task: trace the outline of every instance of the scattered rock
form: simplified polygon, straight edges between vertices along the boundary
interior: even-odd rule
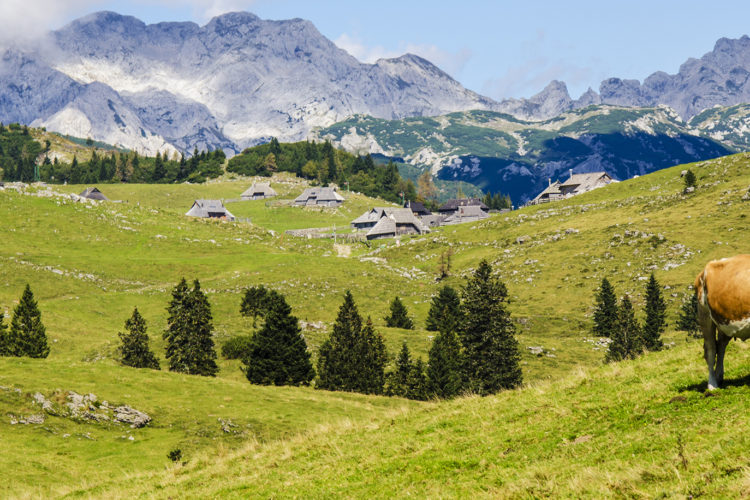
[[[578,234],[579,232],[579,230],[573,228],[569,228],[565,230],[565,234]]]
[[[114,419],[119,422],[129,424],[133,428],[140,428],[145,426],[151,421],[151,417],[145,413],[126,405],[119,406],[114,409]]]
[[[691,186],[690,187],[686,187],[683,192],[686,194],[689,194],[694,192],[695,191],[695,187]]]
[[[516,238],[515,243],[518,244],[523,244],[529,241],[530,240],[530,236],[526,235],[524,235]]]

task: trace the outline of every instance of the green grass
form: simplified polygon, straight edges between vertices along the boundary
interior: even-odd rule
[[[403,496],[659,496],[685,496],[692,490],[714,496],[735,479],[730,493],[741,494],[745,471],[709,475],[712,460],[722,467],[743,461],[747,438],[741,429],[746,386],[732,387],[707,400],[690,388],[706,378],[698,344],[672,332],[667,338],[676,348],[633,363],[600,368],[604,353],[589,342],[594,290],[607,275],[619,295],[630,293],[637,307],[642,305],[647,275],[653,270],[663,286],[672,325],[691,282],[708,259],[747,252],[748,202],[740,201],[750,185],[747,154],[717,160],[673,168],[599,189],[566,201],[497,215],[479,223],[441,228],[425,236],[349,245],[350,257],[341,257],[330,240],[300,239],[283,234],[288,228],[343,226],[370,206],[384,202],[354,197],[339,210],[314,211],[257,202],[229,203],[229,209],[253,224],[191,219],[183,216],[195,198],[237,199],[252,179],[225,180],[204,185],[101,185],[105,195],[128,203],[77,204],[67,200],[0,191],[0,309],[9,313],[28,281],[38,300],[53,351],[47,360],[0,359],[0,385],[20,388],[23,393],[75,390],[139,408],[155,416],[151,426],[131,432],[135,441],[120,438],[131,429],[50,417],[43,426],[9,425],[10,416],[37,412],[27,396],[0,390],[0,468],[20,473],[2,486],[2,496],[57,496],[79,490],[83,496],[128,496],[129,492],[168,496]],[[217,379],[120,368],[115,361],[118,333],[136,305],[148,323],[153,348],[164,364],[162,338],[170,290],[182,276],[199,279],[212,305],[218,347],[232,335],[252,332],[251,322],[238,314],[242,289],[260,282],[284,293],[298,318],[324,326],[303,331],[313,354],[328,334],[345,290],[351,289],[362,315],[372,316],[393,357],[404,338],[415,355],[426,359],[432,333],[423,329],[432,294],[445,283],[458,287],[483,257],[489,259],[508,287],[528,388],[490,398],[428,403],[319,392],[308,388],[261,388],[246,383],[236,361],[221,360]],[[383,320],[394,295],[400,295],[418,327],[412,331],[385,328]],[[744,377],[750,361],[739,344],[728,353],[730,377]],[[436,283],[438,257],[450,246],[454,249],[452,277]],[[698,177],[698,191],[683,196],[680,170],[690,167]],[[280,177],[271,184],[285,198],[303,190],[293,179]],[[218,426],[218,418],[231,418],[246,434],[225,436]],[[708,443],[731,427],[726,459]],[[681,435],[688,468],[674,472],[677,433]],[[175,446],[185,450],[187,466],[172,466],[165,455]],[[542,345],[551,356],[533,357],[526,347]],[[56,191],[81,192],[84,186],[55,186]],[[741,417],[730,425],[730,404]],[[668,402],[676,395],[686,396],[683,405]],[[587,434],[592,439],[563,445]],[[227,486],[222,474],[238,478]]]
[[[132,482],[119,481],[82,490],[82,496],[133,497],[295,497],[316,498],[345,497],[490,498],[685,498],[702,496],[708,498],[736,498],[748,495],[750,471],[747,465],[748,429],[750,354],[744,344],[732,344],[727,355],[730,365],[726,388],[705,396],[705,366],[700,358],[700,341],[680,339],[679,345],[669,351],[649,354],[640,359],[596,368],[577,370],[560,380],[534,383],[522,389],[484,398],[474,397],[416,407],[400,415],[318,430],[285,441],[251,445],[223,456],[205,455],[184,466],[172,467]]]

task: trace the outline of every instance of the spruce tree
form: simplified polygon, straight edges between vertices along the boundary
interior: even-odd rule
[[[406,397],[410,399],[424,401],[428,399],[429,393],[428,380],[425,373],[425,367],[421,358],[418,358],[413,364],[410,373],[409,373],[408,386]]]
[[[266,306],[265,306],[268,290],[262,285],[247,288],[243,297],[240,308],[241,315],[248,317],[253,316],[253,327],[255,327],[257,318],[259,316],[263,317]]]
[[[272,385],[308,385],[315,375],[307,347],[296,317],[291,314],[291,308],[287,303],[283,295],[272,290],[267,292],[267,311],[265,325],[252,336],[247,354],[243,361],[243,370],[248,380],[253,384]]]
[[[136,307],[129,319],[125,321],[125,332],[118,333],[122,343],[119,349],[122,364],[128,366],[138,368],[143,368],[160,369],[159,363],[155,355],[149,348],[149,338],[146,332],[147,328],[145,320],[140,314]]]
[[[431,305],[426,322],[426,329],[429,331],[439,331],[456,330],[462,321],[461,314],[460,298],[456,290],[447,285],[440,289],[438,295],[433,297]]]
[[[385,367],[388,361],[388,357],[384,341],[382,337],[374,328],[372,320],[369,316],[361,332],[361,343],[360,354],[361,364],[359,376],[359,382],[356,389],[359,392],[367,394],[382,394],[385,381]]]
[[[316,388],[332,390],[354,391],[357,386],[358,372],[361,368],[358,362],[358,354],[360,350],[362,321],[351,293],[348,290],[345,294],[344,301],[340,308],[330,336],[320,347],[317,365],[318,381]]]
[[[211,308],[207,298],[200,288],[200,282],[196,279],[188,297],[190,306],[192,331],[189,340],[189,350],[190,368],[188,373],[206,376],[215,376],[218,371],[218,367],[215,361],[217,356],[213,339],[213,329]]]
[[[189,288],[185,279],[183,277],[172,291],[172,298],[167,309],[168,313],[167,328],[162,336],[166,342],[166,349],[165,356],[169,363],[169,371],[188,372],[189,363],[185,351],[185,346],[187,345],[189,334],[189,307],[188,302]]]
[[[446,329],[439,332],[434,339],[428,355],[428,363],[426,372],[429,384],[429,392],[439,398],[451,398],[457,396],[464,389],[463,358],[459,339],[453,329]]]
[[[699,326],[697,318],[697,313],[698,303],[697,294],[693,293],[690,297],[690,300],[683,302],[677,324],[677,329],[686,332],[692,336],[699,337]]]
[[[500,390],[518,387],[522,382],[522,372],[519,364],[520,354],[515,336],[515,329],[507,309],[508,295],[505,285],[498,279],[492,276],[492,268],[486,260],[482,260],[475,272],[463,289],[463,314],[464,318],[460,337],[464,348],[466,373],[471,389],[482,395],[492,394]]]
[[[606,362],[618,361],[635,358],[642,352],[643,348],[642,334],[640,326],[637,322],[632,304],[627,294],[622,300],[618,309],[618,317],[616,325],[612,333],[608,351],[605,358]]]
[[[46,358],[50,351],[47,341],[46,330],[41,320],[41,313],[38,308],[29,285],[27,284],[18,305],[14,309],[9,331],[9,354],[17,356],[28,356],[34,358]]]
[[[408,393],[409,389],[410,378],[412,373],[413,365],[407,343],[403,342],[402,347],[396,360],[395,367],[393,371],[389,373],[388,377],[387,394],[394,396],[406,397]]]
[[[666,304],[661,294],[660,285],[652,272],[646,288],[645,307],[646,317],[642,332],[643,340],[645,349],[652,351],[657,351],[663,349],[663,343],[661,339],[661,334],[664,330],[666,326]]]
[[[616,297],[613,288],[605,276],[596,295],[596,307],[594,313],[594,324],[593,331],[594,335],[601,337],[609,337],[616,326],[618,310]]]
[[[169,369],[173,371],[208,376],[214,376],[219,371],[215,361],[216,357],[212,335],[213,326],[210,305],[206,297],[200,289],[199,281],[195,279],[192,291],[188,287],[184,277],[171,293],[173,297],[167,309],[169,313],[167,329],[163,335],[167,343],[166,350],[166,356],[169,361]]]
[[[386,324],[389,327],[408,329],[414,329],[413,321],[409,318],[407,309],[397,295],[393,300],[390,306],[390,315],[385,318]]]

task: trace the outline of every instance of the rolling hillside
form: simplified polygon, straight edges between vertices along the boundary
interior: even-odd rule
[[[422,496],[601,496],[610,492],[631,496],[680,495],[745,491],[747,435],[743,425],[750,357],[741,345],[733,344],[728,355],[728,376],[734,384],[711,399],[701,396],[705,375],[699,341],[670,330],[665,339],[672,349],[632,362],[600,368],[604,352],[589,332],[594,290],[607,275],[620,295],[628,292],[640,308],[647,276],[652,270],[665,288],[671,325],[698,271],[708,259],[747,252],[749,155],[742,154],[663,170],[561,202],[498,215],[479,223],[442,228],[424,236],[367,245],[291,238],[282,230],[295,227],[344,225],[367,207],[384,202],[354,195],[340,210],[296,210],[261,201],[227,204],[230,210],[256,224],[185,219],[183,215],[195,198],[235,198],[251,184],[251,178],[197,185],[102,185],[105,195],[123,203],[80,204],[54,194],[80,192],[84,186],[31,187],[19,193],[7,186],[0,194],[0,310],[10,311],[27,281],[31,284],[43,314],[52,351],[46,360],[0,358],[0,438],[7,452],[0,456],[0,468],[19,473],[0,487],[3,496],[303,496],[412,494]],[[153,347],[162,360],[168,293],[182,276],[199,279],[212,305],[218,346],[237,333],[252,331],[251,322],[239,316],[240,291],[259,282],[285,293],[296,316],[310,324],[303,332],[313,353],[327,335],[345,290],[350,288],[363,315],[371,315],[392,356],[403,340],[424,359],[432,336],[422,329],[432,294],[446,282],[457,287],[482,258],[488,258],[509,288],[527,388],[493,397],[429,403],[317,391],[309,388],[265,388],[248,385],[234,361],[221,360],[216,379],[123,368],[115,362],[117,335],[135,305],[146,319]],[[13,419],[41,412],[31,399],[35,391],[62,402],[71,390],[149,412],[154,421],[143,429],[50,416],[41,424],[10,424]],[[419,325],[414,332],[383,327],[390,300],[398,293]],[[437,259],[449,246],[454,249],[452,277],[436,284]],[[292,178],[277,177],[271,186],[288,199],[304,188]],[[697,192],[683,196],[680,170],[691,167],[699,179]],[[186,466],[171,465],[166,453],[181,448]],[[542,347],[542,356],[531,353],[530,347]]]

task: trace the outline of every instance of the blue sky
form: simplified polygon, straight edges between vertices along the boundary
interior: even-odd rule
[[[688,57],[699,57],[712,49],[719,37],[735,38],[750,33],[750,1],[723,1],[663,0],[616,2],[582,0],[556,1],[489,1],[469,0],[455,1],[381,0],[377,2],[290,0],[132,0],[127,2],[110,0],[0,0],[0,31],[26,34],[42,29],[54,29],[77,17],[98,10],[110,10],[138,17],[147,23],[190,20],[203,24],[215,14],[235,10],[248,10],[265,19],[305,18],[313,22],[321,33],[365,62],[412,52],[431,60],[467,87],[495,99],[532,96],[553,79],[565,81],[572,96],[577,97],[590,86],[597,90],[602,79],[613,76],[642,80],[657,69],[673,74]]]

